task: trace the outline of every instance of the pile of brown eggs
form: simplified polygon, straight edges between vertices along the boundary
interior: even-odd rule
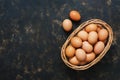
[[[105,29],[102,25],[98,24],[94,24],[93,23],[89,24],[86,26],[73,37],[71,39],[69,44],[66,48],[65,50],[65,54],[68,59],[69,62],[74,65],[84,65],[91,62],[92,61],[104,50],[107,40],[108,36],[108,32],[107,29]]]

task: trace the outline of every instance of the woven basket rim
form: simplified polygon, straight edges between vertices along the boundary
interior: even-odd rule
[[[100,61],[104,56],[110,48],[111,45],[113,40],[113,32],[111,26],[107,24],[107,23],[100,19],[90,19],[90,20],[83,22],[80,26],[79,24],[78,28],[75,29],[69,36],[63,45],[61,49],[61,57],[64,63],[69,67],[75,70],[85,70],[91,67]],[[91,62],[87,64],[81,66],[77,66],[70,63],[69,63],[65,54],[65,50],[70,41],[73,36],[74,36],[87,25],[91,24],[92,23],[104,25],[102,26],[107,29],[109,34],[108,40],[106,45],[103,51]]]

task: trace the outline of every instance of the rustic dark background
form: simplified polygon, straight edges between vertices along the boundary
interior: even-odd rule
[[[120,0],[0,0],[0,80],[120,80],[120,25]],[[109,24],[112,28],[114,32],[114,40],[112,45],[109,51],[108,52],[101,61],[89,69],[84,71],[76,71],[69,68],[64,64],[60,56],[61,48],[63,44],[69,35],[69,34],[83,22],[93,18],[98,18],[103,20]],[[72,9],[78,10],[81,14],[82,18],[81,21],[77,22],[73,22],[73,29],[72,31],[68,33],[67,33],[62,29],[61,24],[64,19],[69,18],[68,14]]]

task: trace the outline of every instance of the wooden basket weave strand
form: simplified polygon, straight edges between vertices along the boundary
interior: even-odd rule
[[[92,20],[87,20],[89,21],[84,22],[76,29],[72,32],[63,45],[61,51],[61,57],[64,63],[69,67],[75,70],[85,70],[91,67],[101,60],[109,49],[112,43],[113,37],[113,32],[111,27],[109,26],[111,25],[109,25],[105,22],[99,19],[90,19]],[[84,28],[89,24],[92,24],[90,23],[100,24],[105,28],[106,28],[109,34],[108,39],[106,45],[104,49],[99,55],[100,56],[98,56],[91,62],[87,64],[80,66],[74,65],[69,62],[65,54],[65,50],[68,45],[70,42],[71,38],[75,36],[78,32]]]

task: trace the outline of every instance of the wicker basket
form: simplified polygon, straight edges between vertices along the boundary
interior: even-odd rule
[[[63,45],[61,51],[61,57],[64,63],[69,67],[75,70],[85,70],[91,67],[101,60],[109,49],[112,43],[113,37],[113,32],[111,27],[109,26],[111,25],[109,25],[105,22],[99,19],[93,19],[89,20],[81,24],[78,28],[73,31],[67,39],[65,43]],[[74,65],[69,62],[65,54],[65,50],[68,45],[70,42],[71,38],[75,36],[79,31],[83,29],[86,25],[91,24],[91,23],[100,24],[105,28],[108,30],[109,36],[105,47],[103,51],[91,62],[87,64],[80,66]]]

